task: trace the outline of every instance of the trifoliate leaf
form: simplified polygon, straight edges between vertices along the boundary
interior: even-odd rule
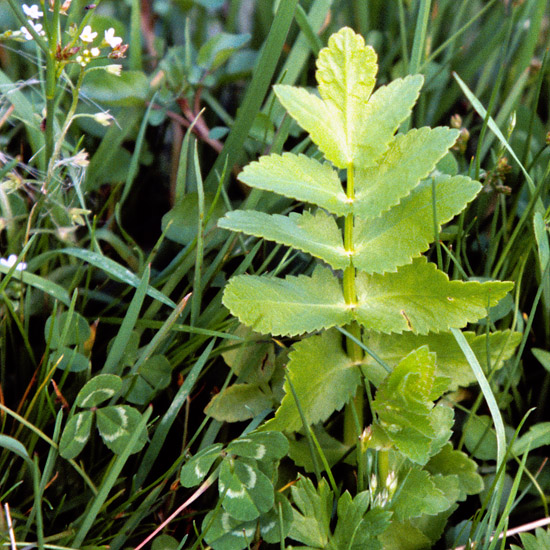
[[[227,447],[227,452],[231,454],[254,459],[260,461],[282,459],[288,452],[289,445],[288,441],[284,435],[277,431],[265,431],[263,432],[257,432],[242,436],[232,441]]]
[[[449,389],[454,390],[461,386],[466,386],[475,382],[476,378],[463,353],[452,334],[446,333],[431,333],[427,335],[418,335],[408,332],[399,335],[393,334],[383,334],[370,332],[366,341],[367,345],[383,360],[391,366],[397,364],[402,358],[413,350],[425,345],[432,351],[436,353],[436,371],[438,375],[448,377],[450,381]],[[487,353],[489,349],[490,364],[491,370],[497,370],[501,368],[504,361],[510,358],[513,354],[522,337],[520,333],[507,330],[491,333],[487,342],[487,334],[476,335],[472,332],[462,332],[478,359],[483,370],[488,374]],[[388,373],[369,356],[365,356],[367,377],[377,386]]]
[[[337,168],[346,168],[353,158],[347,142],[345,129],[343,124],[341,112],[331,103],[325,102],[316,95],[301,88],[280,84],[273,87],[275,94],[283,106],[302,128],[308,132],[312,140],[319,148],[327,160],[331,161]]]
[[[284,279],[244,275],[232,278],[224,290],[223,303],[241,322],[251,327],[257,332],[291,336],[337,325],[344,325],[352,319],[351,309],[346,305],[340,283],[328,268],[317,266],[311,277],[303,276],[288,276]]]
[[[131,388],[129,392],[126,396],[126,400],[133,404],[144,405],[150,402],[160,390],[165,389],[170,384],[172,371],[172,366],[166,356],[159,354],[150,357],[142,364],[138,372],[135,376],[128,377],[125,381],[125,389]]]
[[[99,374],[94,377],[82,387],[77,396],[75,401],[77,406],[83,408],[93,408],[110,399],[118,393],[122,387],[122,381],[120,377],[112,374]]]
[[[425,257],[415,258],[412,264],[400,267],[396,273],[391,273],[367,275],[360,272],[357,277],[357,287],[358,305],[356,309],[356,320],[364,327],[381,332],[400,332],[410,330],[416,333],[447,331],[451,328],[462,328],[469,322],[474,322],[486,315],[486,308],[495,305],[514,285],[510,282],[474,282],[450,281],[445,273],[438,271],[435,265],[427,262]]]
[[[441,229],[442,224],[450,220],[466,206],[477,194],[482,187],[479,183],[468,178],[459,176],[453,177],[438,177],[433,189],[430,181],[424,182],[399,204],[375,219],[361,218],[354,228],[354,249],[353,262],[356,267],[366,273],[383,273],[387,271],[395,271],[397,267],[411,262],[412,258],[427,250],[430,244],[435,238],[434,228]],[[434,223],[434,200],[437,204],[436,211],[437,223]]]
[[[272,508],[274,501],[274,490],[269,478],[256,467],[255,461],[242,458],[238,460],[228,457],[222,462],[218,482],[220,498],[223,496],[222,507],[234,518],[241,521],[250,521],[255,519]]]
[[[406,134],[397,135],[390,143],[387,151],[378,161],[377,165],[364,169],[359,168],[355,172],[355,188],[356,194],[353,206],[354,213],[360,217],[376,218],[391,207],[397,205],[402,197],[406,197],[419,182],[430,174],[437,162],[454,143],[459,131],[443,127],[433,129],[425,128],[411,130]]]
[[[198,485],[205,478],[213,464],[220,455],[223,445],[221,444],[215,444],[202,450],[188,460],[182,467],[180,474],[180,482],[185,487],[192,487]]]
[[[82,450],[86,444],[90,436],[93,419],[93,412],[89,411],[83,411],[74,415],[69,421],[65,427],[59,445],[59,451],[61,456],[68,460],[75,458]]]
[[[431,458],[425,468],[429,472],[433,475],[456,476],[459,481],[458,485],[460,492],[458,500],[464,500],[467,496],[479,493],[483,488],[483,479],[477,472],[477,464],[464,453],[453,449],[451,444],[446,444],[439,453]]]
[[[342,408],[354,394],[361,380],[360,371],[342,348],[340,333],[328,331],[322,334],[309,337],[295,344],[289,356],[287,371],[296,393],[300,398],[300,406],[307,420],[311,424],[326,420],[333,412]],[[302,428],[302,421],[289,384],[285,382],[284,388],[286,393],[274,418],[266,424],[265,428],[292,432]]]
[[[342,234],[334,218],[319,209],[314,215],[307,211],[302,214],[292,213],[288,216],[284,216],[277,214],[271,215],[261,212],[250,210],[246,211],[238,210],[227,213],[225,217],[218,222],[219,227],[252,235],[259,237],[301,250],[323,260],[336,269],[342,269],[349,265],[350,257],[344,248]]]
[[[253,162],[246,166],[239,176],[239,180],[254,188],[270,191],[308,203],[314,204],[323,208],[332,213],[339,215],[344,215],[351,212],[351,205],[348,201],[337,173],[328,163],[323,163],[302,154],[285,153],[281,155],[274,154],[261,157],[257,162]]]
[[[104,442],[114,453],[121,454],[125,449],[129,441],[136,429],[142,417],[141,413],[132,407],[125,405],[118,405],[101,408],[96,411],[97,427]],[[131,453],[137,453],[143,448],[147,441],[147,431],[144,429],[132,449]]]

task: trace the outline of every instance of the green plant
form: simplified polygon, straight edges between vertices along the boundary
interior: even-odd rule
[[[286,394],[273,419],[264,428],[292,433],[328,419],[332,413],[346,405],[342,455],[359,441],[356,457],[359,492],[370,486],[373,505],[394,511],[392,526],[382,537],[387,548],[398,541],[404,528],[414,532],[419,545],[439,536],[441,524],[459,501],[482,488],[472,460],[448,446],[453,420],[453,410],[436,401],[448,390],[472,381],[450,329],[462,328],[482,318],[512,289],[512,282],[452,281],[422,255],[438,237],[441,226],[463,210],[482,188],[477,181],[453,173],[452,160],[447,155],[459,132],[448,128],[422,128],[395,135],[410,115],[424,79],[419,75],[405,77],[373,91],[377,69],[375,51],[346,27],[330,38],[328,47],[319,52],[316,75],[320,97],[297,87],[275,85],[275,95],[293,118],[307,131],[328,164],[304,155],[288,153],[265,156],[245,167],[239,179],[253,188],[272,191],[306,203],[301,213],[293,212],[286,216],[255,211],[232,211],[219,221],[219,227],[260,237],[306,252],[326,262],[315,266],[311,274],[285,277],[239,275],[229,281],[222,301],[241,322],[258,332],[281,336],[307,335],[292,346],[287,367]],[[491,350],[485,358],[493,369],[512,353],[519,336],[508,331],[480,337],[476,344]],[[455,461],[463,462],[468,483],[457,473],[447,476],[443,472]],[[368,395],[371,425],[365,432],[364,394]],[[293,457],[305,464],[296,439]],[[431,527],[423,523],[428,516],[434,516]],[[467,332],[466,338],[473,344],[476,336]],[[341,183],[339,171],[345,171],[345,183]],[[371,383],[378,391],[371,398]],[[392,479],[399,478],[398,493]]]

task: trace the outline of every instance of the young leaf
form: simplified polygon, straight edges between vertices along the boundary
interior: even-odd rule
[[[272,508],[274,501],[274,489],[268,477],[258,469],[255,460],[226,458],[222,463],[219,476],[218,485],[220,498],[224,495],[222,503],[223,508],[234,518],[240,521],[250,521],[255,519]]]
[[[299,249],[323,260],[335,269],[342,269],[350,264],[350,256],[345,250],[341,232],[333,217],[320,210],[313,214],[306,212],[302,214],[292,213],[288,216],[266,214],[261,212],[237,210],[230,212],[218,223],[219,227],[235,231],[239,231]]]
[[[428,180],[419,186],[396,206],[375,219],[364,218],[359,220],[354,229],[354,249],[353,262],[356,267],[366,273],[383,273],[387,271],[394,271],[397,267],[411,262],[412,258],[427,250],[434,237],[434,227],[440,230],[442,224],[448,221],[465,208],[466,204],[474,198],[482,187],[479,183],[468,178],[459,176],[453,177],[437,177],[434,189]],[[437,201],[436,213],[437,219],[435,225],[433,218],[433,200]]]
[[[142,415],[135,408],[125,405],[118,405],[101,408],[96,411],[97,423],[97,427],[104,442],[115,454],[119,454],[123,452],[130,438],[135,431],[142,417]],[[132,454],[140,451],[147,441],[147,433],[144,429],[132,450]]]
[[[316,548],[325,548],[329,540],[333,495],[325,479],[322,478],[316,490],[309,478],[300,478],[291,489],[293,500],[298,510],[294,509],[294,514],[292,526],[289,537],[303,543],[309,547]]]
[[[375,333],[368,333],[367,346],[389,365],[395,365],[406,355],[415,349],[427,345],[431,351],[436,353],[436,371],[438,375],[448,377],[450,381],[449,389],[454,391],[457,387],[470,385],[476,381],[475,376],[452,334],[446,333],[419,335],[408,332],[399,335]],[[472,332],[463,333],[470,346],[479,360],[484,371],[488,372],[489,366],[487,362],[487,350],[491,350],[489,356],[491,369],[500,369],[504,361],[510,358],[513,354],[522,337],[521,333],[506,330],[492,333],[488,335],[484,334],[478,335]],[[368,355],[364,359],[366,366],[365,371],[369,380],[378,386],[387,373],[384,369]]]
[[[320,335],[311,336],[295,344],[289,356],[287,371],[296,392],[300,397],[300,406],[308,422],[312,424],[325,420],[336,410],[341,409],[355,392],[362,379],[358,368],[342,348],[340,333],[332,331],[327,331]],[[286,394],[274,418],[266,424],[265,428],[291,432],[299,430],[302,426],[302,421],[288,382],[286,382],[284,387]]]
[[[438,271],[435,265],[427,262],[425,256],[413,260],[412,264],[400,267],[396,273],[377,274],[369,275],[359,273],[357,279],[358,304],[356,310],[356,320],[366,328],[382,332],[400,332],[408,330],[422,334],[463,327],[469,322],[474,322],[486,315],[486,308],[495,305],[514,285],[510,282],[472,282],[450,281],[445,273]]]
[[[74,415],[69,421],[65,427],[59,445],[59,451],[61,456],[68,460],[75,458],[82,450],[86,444],[90,436],[93,418],[93,412],[89,411],[83,411]]]
[[[288,276],[283,279],[244,275],[232,278],[226,287],[223,298],[223,304],[244,324],[250,326],[257,332],[278,335],[295,335],[337,325],[344,325],[352,319],[351,309],[346,305],[340,283],[328,268],[317,266],[311,277],[303,276]]]
[[[406,134],[397,135],[391,142],[388,149],[378,161],[376,166],[365,168],[360,168],[355,171],[355,182],[356,194],[353,206],[354,213],[360,217],[376,218],[383,212],[398,204],[401,198],[407,195],[417,185],[419,181],[427,177],[434,169],[438,160],[442,158],[457,139],[458,131],[444,127],[413,129]]]
[[[302,154],[285,153],[281,155],[274,154],[262,157],[257,161],[251,163],[245,167],[239,176],[239,180],[252,187],[273,192],[305,202],[317,205],[332,213],[339,215],[344,215],[351,212],[351,205],[347,199],[338,175],[328,163],[323,163]]]
[[[219,458],[223,445],[221,444],[216,444],[203,449],[186,462],[182,467],[180,474],[180,482],[185,487],[192,487],[198,485],[205,478],[213,464]]]
[[[78,407],[85,408],[91,408],[96,407],[100,404],[110,399],[118,393],[122,387],[122,380],[118,376],[111,374],[99,374],[94,377],[82,387],[77,396],[75,402]]]
[[[379,425],[396,447],[412,461],[421,464],[425,464],[429,458],[432,440],[436,438],[436,421],[433,411],[433,401],[446,389],[439,384],[435,375],[435,355],[429,352],[426,346],[412,352],[400,362],[388,376],[379,388],[373,402],[373,410],[377,413]]]

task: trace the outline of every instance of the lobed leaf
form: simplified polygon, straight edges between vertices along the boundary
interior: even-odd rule
[[[475,197],[481,188],[479,183],[466,177],[458,176],[453,177],[446,176],[437,178],[434,190],[430,181],[424,182],[396,206],[375,219],[361,218],[354,228],[354,242],[355,252],[352,258],[355,266],[365,273],[383,273],[387,271],[395,271],[397,267],[411,262],[413,257],[417,257],[426,250],[435,237],[434,228],[441,229],[442,224],[448,221],[465,208],[466,204]],[[436,211],[437,223],[434,222],[433,201],[437,204]]]
[[[355,190],[356,194],[353,209],[356,216],[366,218],[375,218],[385,211],[399,203],[400,199],[409,194],[419,181],[427,177],[434,169],[437,163],[454,143],[458,136],[458,131],[450,128],[439,127],[434,129],[428,128],[414,129],[405,134],[398,135],[390,142],[387,150],[382,157],[378,159],[377,165],[366,168],[360,168],[355,171]]]
[[[226,286],[222,302],[242,323],[251,327],[258,332],[292,336],[338,325],[344,325],[352,319],[352,312],[345,302],[341,286],[338,280],[328,268],[317,266],[311,276],[288,276],[284,279],[244,275],[232,278]]]
[[[239,231],[301,250],[323,260],[336,269],[344,269],[350,262],[349,256],[345,250],[341,232],[334,218],[320,209],[314,214],[305,211],[303,214],[291,213],[288,217],[277,214],[271,215],[261,212],[250,210],[238,210],[232,212],[228,212],[225,217],[218,222],[219,227],[235,231]]]
[[[358,304],[355,311],[356,320],[366,328],[385,333],[395,332],[399,333],[409,330],[421,334],[432,332],[446,331],[452,328],[463,328],[467,323],[477,321],[486,315],[486,308],[494,306],[514,285],[510,282],[476,282],[450,281],[446,274],[438,270],[434,264],[428,262],[424,256],[413,260],[412,264],[402,266],[394,273],[368,275],[360,272],[357,277],[357,288]]]
[[[288,375],[297,394],[300,398],[300,406],[310,425],[327,419],[333,412],[342,408],[354,394],[361,381],[361,375],[359,370],[342,348],[340,333],[333,331],[328,331],[318,335],[312,336],[294,344],[293,349],[289,355],[289,362],[287,366]],[[299,430],[302,426],[302,421],[288,382],[285,382],[284,388],[286,393],[273,419],[266,423],[266,429],[278,430],[291,432]]]

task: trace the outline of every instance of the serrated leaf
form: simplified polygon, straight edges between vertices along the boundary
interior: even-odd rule
[[[69,421],[65,427],[59,445],[59,451],[61,456],[68,460],[75,458],[82,450],[86,444],[90,436],[93,418],[93,412],[89,411],[83,411],[74,415]]]
[[[288,276],[284,279],[244,275],[231,278],[224,291],[223,303],[241,322],[258,332],[292,336],[307,332],[311,332],[337,325],[344,325],[352,319],[351,309],[346,305],[340,283],[328,268],[317,266],[311,277],[303,276]]]
[[[354,394],[361,380],[361,375],[357,366],[342,348],[340,333],[328,331],[320,335],[311,336],[295,344],[289,356],[287,373],[299,398],[300,406],[307,420],[311,424],[326,420],[333,412],[342,408]],[[266,428],[292,432],[302,428],[302,421],[288,382],[285,382],[284,388],[286,393],[274,418],[266,424]]]
[[[314,548],[325,548],[329,539],[331,514],[332,510],[333,496],[325,479],[321,479],[316,490],[310,479],[301,477],[296,484],[291,487],[293,501],[298,510],[294,509],[293,521],[289,537]]]
[[[135,431],[142,417],[141,413],[132,407],[125,405],[117,405],[101,408],[96,411],[97,427],[104,442],[115,454],[119,454],[124,451],[130,438]],[[144,446],[147,441],[147,431],[143,429],[130,454],[138,453]]]
[[[316,77],[320,94],[325,103],[337,111],[344,130],[347,147],[347,163],[356,161],[359,157],[362,143],[359,141],[363,133],[362,116],[375,84],[375,79],[378,68],[377,63],[377,57],[372,47],[366,46],[362,36],[354,32],[349,28],[344,27],[329,38],[328,46],[320,51],[317,63]]]
[[[433,475],[456,476],[459,481],[458,485],[460,492],[458,500],[463,500],[469,495],[478,494],[483,488],[483,479],[477,472],[477,464],[464,453],[453,449],[451,444],[446,444],[439,453],[431,458],[425,468],[429,472]]]
[[[334,533],[328,545],[326,550],[382,550],[382,545],[377,537],[390,525],[391,512],[380,509],[374,509],[367,512],[371,500],[370,493],[366,491],[359,493],[353,499],[347,491],[338,499],[337,512],[338,519]]]
[[[409,332],[398,335],[392,334],[369,333],[367,341],[367,346],[389,365],[395,365],[406,355],[413,350],[425,345],[432,351],[436,353],[436,371],[438,375],[448,377],[450,381],[449,389],[454,390],[461,386],[466,386],[475,382],[476,378],[470,366],[452,334],[446,333],[432,333],[425,335],[418,335]],[[488,342],[486,334],[477,335],[472,332],[462,332],[479,361],[484,371],[488,373],[489,367],[487,363],[487,350],[490,350],[490,360],[491,370],[497,370],[501,368],[504,361],[510,358],[513,354],[522,337],[521,333],[506,330],[490,333]],[[369,356],[365,356],[367,365],[365,369],[367,377],[377,386],[388,373]]]
[[[218,482],[220,499],[223,495],[222,505],[225,511],[229,513],[232,517],[240,521],[250,521],[255,519],[272,508],[274,501],[274,489],[268,477],[259,470],[253,460],[227,458],[222,462]]]
[[[180,482],[185,487],[192,487],[199,484],[206,476],[214,462],[217,460],[220,455],[223,445],[221,444],[215,444],[202,450],[185,463],[182,467],[180,474]]]
[[[437,177],[434,190],[430,181],[424,182],[399,204],[375,219],[364,218],[359,220],[354,228],[354,249],[353,262],[356,267],[366,273],[383,273],[387,271],[395,271],[397,267],[409,263],[427,249],[435,237],[434,228],[441,229],[442,224],[447,222],[464,209],[467,203],[475,197],[482,186],[477,182],[462,176],[450,177]],[[437,224],[434,223],[433,200],[437,201],[436,213],[437,217]]]
[[[260,461],[282,459],[288,452],[289,446],[287,438],[281,433],[276,431],[264,431],[252,433],[238,438],[229,443],[226,450],[231,454],[254,459]]]
[[[384,550],[426,550],[432,548],[434,542],[424,534],[421,530],[414,526],[409,522],[400,522],[394,519],[388,528],[380,537],[383,544]]]
[[[118,393],[122,387],[122,381],[120,377],[112,374],[100,374],[95,376],[80,389],[75,402],[78,407],[85,408],[89,408],[96,407],[100,404],[110,399]]]
[[[435,371],[435,355],[429,351],[426,346],[412,352],[401,361],[387,377],[378,389],[372,407],[377,414],[379,425],[399,450],[414,462],[424,464],[428,461],[432,440],[436,437],[435,420],[432,416],[433,400],[440,396],[434,394],[434,388],[436,380]]]
[[[429,515],[435,515],[448,509],[450,504],[442,491],[436,486],[428,472],[416,468],[412,468],[403,479],[398,493],[391,504],[390,509],[394,511],[395,519],[401,521],[426,514]]]
[[[273,406],[273,399],[270,395],[266,395],[259,386],[252,384],[233,384],[214,396],[204,410],[205,414],[222,422],[237,422],[251,419]]]
[[[346,168],[352,160],[352,156],[347,144],[346,135],[340,111],[330,103],[324,101],[316,95],[301,88],[280,84],[273,87],[275,94],[283,106],[302,128],[308,132],[312,140],[319,148],[326,159],[330,161],[338,168]]]
[[[438,271],[435,265],[427,262],[425,256],[413,260],[413,264],[402,266],[394,273],[368,275],[360,272],[357,277],[357,288],[358,304],[355,311],[357,321],[366,328],[382,332],[399,332],[410,330],[416,333],[424,334],[431,332],[447,331],[451,328],[461,328],[470,322],[474,322],[486,315],[486,308],[494,305],[514,287],[512,282],[476,282],[450,281],[445,273]]]
[[[302,154],[285,153],[281,155],[274,154],[261,157],[258,161],[248,164],[239,175],[239,180],[248,185],[255,188],[270,191],[305,202],[317,205],[332,213],[339,215],[344,215],[351,212],[351,206],[347,199],[337,172],[327,163],[323,163]]]
[[[287,216],[277,214],[271,215],[253,210],[243,211],[237,210],[229,213],[218,222],[219,227],[235,231],[239,231],[301,250],[323,260],[336,269],[342,269],[349,265],[350,257],[345,250],[341,232],[334,218],[320,209],[314,215],[307,211],[302,214],[291,213]]]
[[[459,131],[443,127],[414,129],[405,134],[398,135],[390,142],[388,149],[378,161],[376,166],[355,170],[355,189],[356,193],[353,208],[355,214],[360,217],[375,218],[393,206],[397,205],[402,197],[407,196],[418,183],[432,172],[437,162],[455,142]]]

